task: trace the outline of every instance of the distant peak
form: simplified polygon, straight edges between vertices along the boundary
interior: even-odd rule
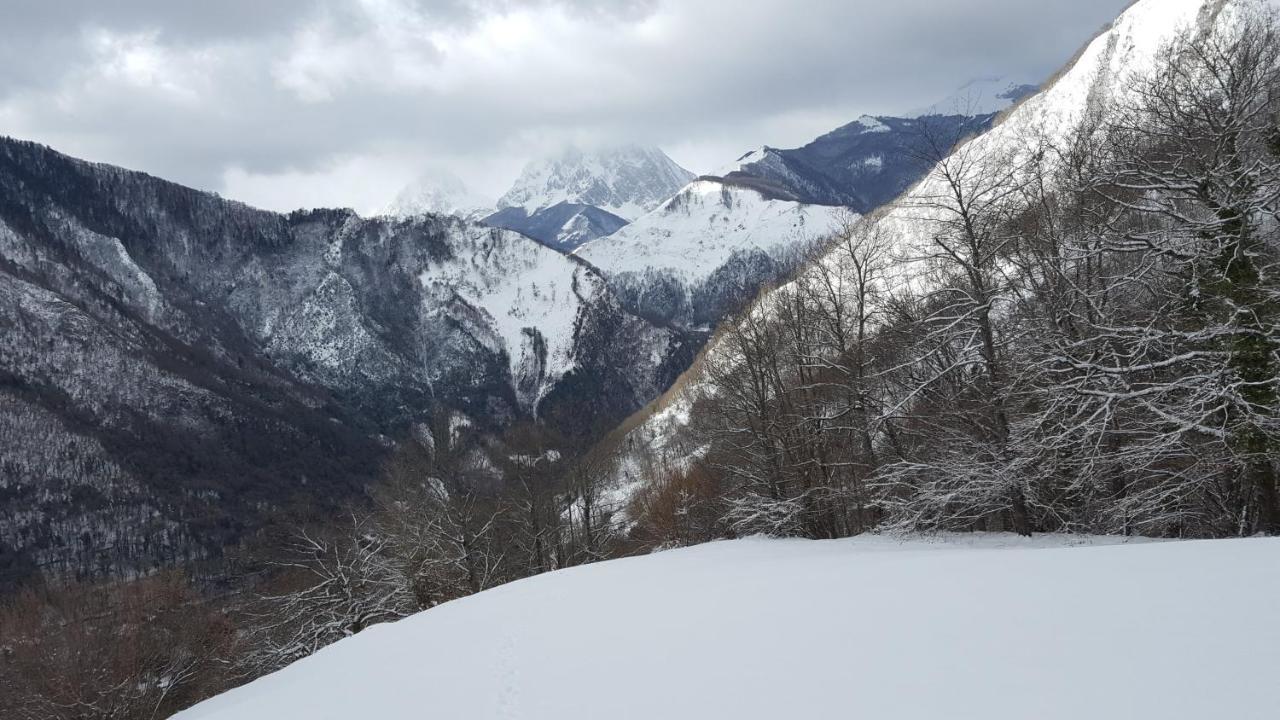
[[[679,190],[695,176],[671,160],[660,148],[631,143],[588,147],[569,146],[552,155],[528,163],[514,185],[499,201],[499,207],[523,208],[530,214],[563,203],[590,205],[630,220],[652,209]]]
[[[466,218],[474,218],[487,214],[489,203],[472,192],[462,180],[447,170],[438,168],[424,173],[404,188],[386,208],[383,214],[403,217],[427,213],[455,215]]]

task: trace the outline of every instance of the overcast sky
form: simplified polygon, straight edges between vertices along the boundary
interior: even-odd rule
[[[379,208],[416,176],[440,167],[455,173],[482,195],[497,198],[528,159],[570,143],[655,143],[692,171],[708,172],[757,145],[793,147],[865,113],[889,114],[932,104],[969,80],[993,74],[1043,80],[1128,4],[1128,0],[474,0],[114,0],[0,0],[0,133],[43,142],[72,155],[131,167],[268,208],[346,205],[367,212]]]

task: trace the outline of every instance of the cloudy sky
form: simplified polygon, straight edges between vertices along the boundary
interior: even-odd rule
[[[1039,80],[1053,72],[1102,26],[1120,12],[1129,0],[372,0],[114,0],[0,0],[0,134],[41,141],[76,156],[124,165],[265,207],[346,206],[372,212],[423,172],[452,171],[482,195],[497,198],[528,159],[571,143],[652,142],[695,172],[707,172],[758,145],[796,146],[863,113],[890,114],[933,104],[973,78],[997,74]]]

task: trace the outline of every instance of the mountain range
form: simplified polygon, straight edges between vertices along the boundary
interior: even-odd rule
[[[785,278],[833,232],[918,178],[923,169],[906,151],[920,120],[864,117],[797,150],[767,149],[745,157],[718,176],[695,178],[657,149],[635,146],[574,150],[531,164],[490,214],[457,178],[430,172],[394,200],[383,217],[363,218],[346,209],[270,213],[130,170],[78,160],[29,142],[0,138],[0,437],[10,449],[0,468],[0,583],[14,584],[36,573],[95,577],[137,573],[217,554],[284,512],[324,513],[363,492],[396,439],[446,413],[495,433],[521,419],[534,419],[570,437],[597,437],[662,393],[685,370],[719,319],[750,301],[762,285]],[[936,116],[951,129],[982,130],[991,117]]]
[[[388,440],[444,411],[455,411],[486,427],[499,428],[519,418],[536,417],[570,435],[607,429],[660,392],[689,361],[699,341],[627,313],[591,267],[516,233],[441,215],[365,219],[342,209],[273,214],[120,168],[79,161],[35,144],[0,138],[0,433],[7,449],[0,471],[0,559],[8,581],[37,570],[85,576],[141,570],[215,552],[287,505],[340,503],[376,474]]]
[[[658,148],[635,145],[599,147],[588,150],[570,146],[557,154],[528,163],[511,188],[496,203],[496,210],[483,218],[487,224],[517,231],[556,249],[569,252],[589,241],[611,234],[670,197],[693,178],[693,174],[678,165]]]

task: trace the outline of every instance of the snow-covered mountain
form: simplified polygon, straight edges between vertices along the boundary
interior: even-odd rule
[[[986,130],[995,116],[990,114],[973,117],[956,115],[908,119],[864,116],[797,149],[762,148],[745,154],[713,176],[700,177],[661,205],[611,235],[583,245],[574,253],[602,271],[621,300],[633,311],[657,321],[700,327],[716,325],[725,314],[752,300],[761,286],[788,275],[818,244],[861,213],[873,212],[918,181],[927,169],[918,158],[917,147],[926,136],[953,141]]]
[[[645,316],[665,322],[673,321],[712,326],[726,310],[751,299],[760,285],[792,268],[801,253],[855,217],[842,208],[803,204],[771,197],[757,188],[713,178],[695,180],[657,208],[612,235],[584,245],[574,253],[602,271],[622,301]]]
[[[672,720],[868,717],[919,720],[950,718],[1077,720],[1084,717],[1185,719],[1215,717],[1261,720],[1275,717],[1275,676],[1280,669],[1280,623],[1273,606],[1280,589],[1280,539],[1119,544],[1122,539],[969,535],[907,540],[869,536],[837,541],[737,540],[578,567],[523,580],[439,606],[398,622],[372,627],[279,671],[181,712],[175,720],[279,720],[283,718],[409,720],[423,717],[561,720],[662,718]]]
[[[445,215],[363,218],[345,209],[272,214],[128,170],[76,160],[35,144],[0,138],[0,318],[0,421],[0,560],[0,585],[9,569],[43,565],[51,572],[133,571],[215,552],[295,497],[335,504],[359,491],[377,470],[387,440],[443,411],[459,412],[495,430],[516,418],[535,416],[568,432],[583,432],[615,423],[664,389],[693,352],[682,335],[627,313],[592,268],[523,236]],[[35,503],[55,503],[58,513],[34,512]],[[111,547],[109,556],[78,550]]]
[[[584,150],[572,146],[556,155],[529,163],[513,186],[498,202],[498,208],[519,207],[533,214],[561,203],[570,203],[594,206],[630,221],[655,207],[692,179],[693,175],[670,159],[659,148],[634,145]]]
[[[566,252],[571,252],[586,242],[612,234],[627,224],[627,220],[594,206],[577,203],[562,202],[529,215],[524,208],[505,208],[484,218],[484,222],[492,226],[515,230],[552,248]]]
[[[776,198],[816,204],[846,206],[859,213],[867,213],[892,200],[921,178],[926,169],[919,159],[921,142],[926,135],[950,140],[986,131],[995,114],[937,115],[920,118],[907,118],[863,116],[796,149],[781,149],[765,146],[749,152],[717,171],[717,175],[740,184],[756,187]]]
[[[583,242],[606,234],[651,210],[676,192],[693,178],[692,174],[678,165],[657,148],[633,145],[585,150],[571,147],[553,156],[529,163],[511,188],[497,203],[498,211],[485,220],[496,226],[517,230],[555,247],[571,251]]]
[[[1133,74],[1153,73],[1159,51],[1181,33],[1193,33],[1221,20],[1224,4],[1218,0],[1138,0],[1084,48],[1071,64],[1040,92],[1025,99],[1002,116],[990,130],[969,140],[963,148],[970,163],[988,161],[1005,168],[1028,149],[1027,137],[1062,145],[1076,132],[1085,116],[1111,100],[1124,99],[1134,86],[1129,80]],[[639,455],[678,465],[687,462],[697,448],[683,430],[696,397],[704,390],[697,364],[673,392],[654,405],[648,418],[633,429],[621,445],[625,450],[619,462],[618,481],[624,485],[642,480],[634,472],[635,467],[651,467],[650,459],[639,463]],[[927,243],[935,229],[935,220],[928,211],[929,199],[944,196],[943,179],[928,171],[906,194],[866,220],[876,224],[885,237],[896,237],[907,255],[915,242]],[[910,287],[924,277],[913,263],[899,263],[889,284],[894,287]],[[772,295],[765,294],[749,312],[769,312]],[[714,343],[703,351],[708,354],[719,351]],[[837,262],[821,256],[814,262]]]
[[[383,214],[399,217],[406,217],[427,213],[453,215],[467,219],[478,219],[492,213],[492,204],[471,191],[461,179],[447,170],[439,169],[423,175],[402,190],[384,210]]]

